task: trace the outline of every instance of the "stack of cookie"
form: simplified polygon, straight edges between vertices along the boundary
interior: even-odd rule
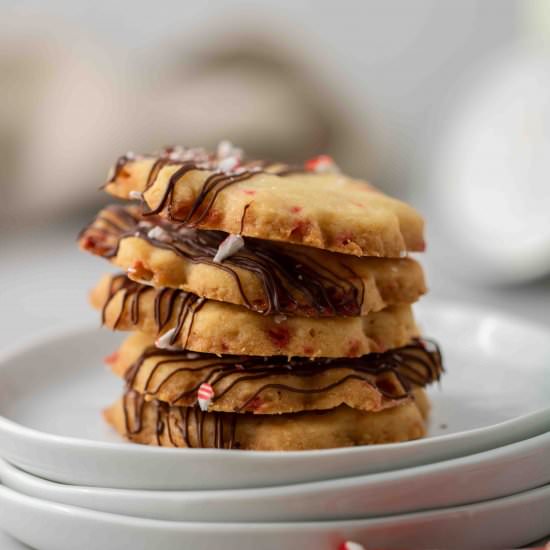
[[[108,193],[133,202],[106,207],[80,234],[80,248],[109,260],[125,272],[104,277],[90,295],[92,304],[101,311],[103,324],[114,330],[133,331],[120,348],[106,359],[115,373],[126,380],[123,397],[104,412],[107,420],[122,435],[135,442],[162,446],[276,450],[314,449],[402,441],[423,437],[429,404],[422,388],[440,377],[442,369],[440,353],[433,343],[421,339],[410,306],[426,291],[422,269],[407,253],[424,250],[422,218],[410,207],[385,195],[365,182],[342,175],[329,157],[321,156],[297,167],[271,162],[245,160],[242,151],[223,141],[214,153],[197,148],[169,148],[156,155],[125,155],[118,160],[104,188]]]

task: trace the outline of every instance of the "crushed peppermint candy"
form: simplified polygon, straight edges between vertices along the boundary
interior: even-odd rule
[[[239,166],[240,162],[239,158],[232,156],[234,157],[228,157],[220,160],[217,166],[217,169],[222,172],[227,173],[233,172]]]
[[[132,199],[141,200],[142,196],[141,192],[133,190],[129,192],[129,198]]]
[[[364,546],[356,542],[350,541],[346,541],[341,544],[338,548],[338,550],[365,550]]]
[[[162,156],[163,156],[169,160],[173,161],[177,161],[178,160],[182,157],[185,152],[185,149],[180,146],[170,146],[172,147],[168,147],[163,151]]]
[[[172,340],[176,332],[176,328],[172,328],[167,331],[162,335],[158,338],[157,338],[155,342],[155,346],[160,349],[165,349],[169,350],[174,348]]]
[[[243,156],[243,150],[234,146],[230,141],[226,140],[222,140],[217,147],[217,157],[220,159],[224,159],[230,157],[235,157],[239,160],[241,160]]]
[[[201,411],[205,412],[207,411],[212,400],[214,396],[214,389],[210,384],[206,383],[202,383],[199,387],[197,394],[198,403]]]
[[[213,259],[213,263],[221,263],[227,258],[231,256],[237,252],[244,247],[245,243],[243,237],[240,235],[230,234],[221,242],[215,255]]]
[[[308,171],[317,173],[330,172],[338,172],[339,168],[331,157],[327,155],[319,155],[319,156],[312,158],[305,162],[305,169]]]
[[[155,226],[147,232],[147,236],[149,239],[156,240],[162,242],[170,242],[172,239],[168,233],[160,226]]]

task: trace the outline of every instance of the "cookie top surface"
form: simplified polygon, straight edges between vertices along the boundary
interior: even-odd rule
[[[283,164],[244,160],[239,150],[227,146],[218,148],[217,153],[209,153],[201,149],[172,148],[155,155],[128,155],[120,157],[104,189],[115,196],[126,199],[142,196],[147,214],[157,214],[172,221],[199,228],[221,230],[230,233],[270,240],[294,243],[358,256],[399,257],[410,251],[424,251],[423,219],[411,206],[387,196],[366,182],[342,174],[323,156],[307,162],[303,167],[293,168]]]
[[[266,356],[275,355],[317,357],[355,357],[405,345],[419,334],[409,305],[395,305],[363,317],[321,318],[275,315],[265,316],[236,305],[210,300],[201,299],[182,290],[166,288],[159,289],[130,280],[124,275],[105,275],[91,293],[90,297],[93,307],[102,310],[102,323],[110,329],[127,331],[136,330],[149,334],[157,338],[158,345],[172,349],[177,348],[210,353]]]
[[[228,240],[222,232],[180,228],[157,217],[144,219],[137,207],[110,206],[101,211],[91,224],[82,231],[79,239],[81,248],[97,255],[103,256],[128,272],[129,277],[154,286],[179,288],[202,297],[240,305],[265,314],[283,313],[290,315],[323,317],[338,316],[357,316],[380,310],[389,305],[414,302],[426,291],[422,269],[417,262],[409,258],[399,259],[357,258],[349,255],[333,253],[314,248],[243,238],[240,248],[219,260],[217,256]]]
[[[401,405],[377,412],[367,412],[343,406],[327,411],[309,411],[295,414],[261,415],[230,413],[203,412],[197,407],[174,407],[158,401],[146,401],[139,393],[131,391],[104,412],[105,418],[120,434],[137,443],[171,447],[234,449],[249,450],[294,450],[321,449],[359,445],[399,442],[419,438],[425,434],[425,423],[419,403],[426,400],[421,389],[415,391],[416,400],[405,400]]]
[[[409,345],[382,353],[365,355],[359,358],[300,358],[237,356],[220,356],[159,349],[153,345],[153,338],[135,332],[123,344],[115,356],[110,356],[108,361],[115,373],[125,377],[128,387],[137,391],[148,399],[157,399],[172,405],[191,406],[196,404],[203,384],[208,384],[213,392],[207,410],[226,412],[250,412],[256,414],[272,414],[331,409],[342,404],[365,411],[378,411],[395,405],[409,397],[414,387],[427,385],[439,379],[442,369],[441,357],[437,347],[418,339]]]

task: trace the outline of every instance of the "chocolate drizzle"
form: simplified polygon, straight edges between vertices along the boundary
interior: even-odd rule
[[[341,263],[341,268],[350,274],[345,278],[299,250],[246,237],[244,247],[221,263],[214,263],[213,259],[226,234],[219,232],[181,228],[157,218],[144,221],[138,209],[113,205],[104,209],[90,225],[81,232],[82,246],[106,258],[112,258],[117,255],[120,243],[125,238],[136,237],[146,240],[149,244],[172,252],[189,262],[206,264],[229,274],[235,282],[245,307],[264,314],[284,313],[317,316],[357,316],[361,314],[365,291],[363,281],[349,267]],[[247,271],[260,281],[264,296],[261,303],[253,302],[247,296],[236,268]],[[161,228],[166,238],[160,239],[151,236],[151,229],[156,226]]]
[[[189,373],[194,375],[194,385],[172,398],[169,405],[195,404],[197,391],[202,383],[209,383],[214,389],[213,403],[221,399],[241,384],[247,382],[265,381],[235,412],[255,410],[254,403],[269,389],[302,394],[319,394],[331,391],[351,380],[359,380],[367,383],[388,399],[398,400],[410,397],[413,386],[423,387],[439,379],[443,369],[441,352],[434,342],[416,339],[411,344],[382,353],[371,353],[358,358],[321,358],[311,359],[302,357],[288,358],[280,356],[266,357],[242,356],[226,356],[220,357],[210,354],[201,354],[159,349],[154,347],[147,348],[125,374],[126,385],[131,390],[146,360],[153,359],[155,363],[139,391],[145,396],[156,398],[166,384],[178,375]],[[345,370],[347,374],[331,384],[316,388],[304,388],[299,385],[274,383],[268,380],[275,376],[295,376],[297,381],[329,371]],[[162,365],[183,364],[175,369],[153,385],[155,376]],[[398,384],[389,383],[388,374],[396,377]],[[197,366],[196,360],[206,361],[203,365]]]
[[[223,190],[232,185],[249,179],[259,172],[247,170],[237,174],[213,173],[206,179],[201,189],[194,202],[185,216],[179,218],[173,207],[173,196],[174,190],[178,182],[190,171],[197,170],[197,166],[195,162],[184,162],[174,173],[170,178],[165,191],[158,205],[151,210],[146,204],[143,211],[145,216],[156,215],[166,209],[168,218],[172,221],[184,224],[189,227],[197,226],[203,222],[210,212],[218,196]],[[146,190],[154,184],[156,177],[149,176]]]
[[[106,311],[115,295],[122,291],[122,301],[118,315],[113,324],[113,329],[118,329],[124,312],[127,308],[130,313],[130,321],[135,326],[139,325],[140,319],[140,302],[143,295],[149,292],[154,292],[154,317],[157,333],[161,333],[171,319],[175,317],[175,326],[171,333],[168,343],[171,347],[181,339],[180,347],[185,348],[192,330],[195,315],[203,306],[205,302],[202,298],[178,289],[166,288],[157,289],[132,281],[124,274],[118,274],[111,278],[108,295],[102,309],[102,324],[105,324],[106,316]],[[182,338],[182,331],[188,318],[190,321],[184,338]]]
[[[272,374],[293,372],[297,376],[310,376],[325,369],[343,368],[356,370],[356,374],[345,377],[336,384],[315,390],[307,390],[280,384],[263,384],[247,402],[251,402],[268,388],[275,387],[281,391],[295,391],[303,393],[326,392],[352,377],[372,383],[372,375],[381,376],[389,372],[395,374],[402,387],[402,393],[395,394],[377,385],[378,390],[392,399],[404,399],[412,396],[411,391],[414,386],[422,386],[439,379],[443,368],[440,350],[435,343],[424,340],[417,340],[410,345],[381,354],[371,354],[358,359],[327,359],[310,361],[304,358],[295,359],[243,357],[241,363],[236,363],[237,357],[229,358],[235,362],[227,364],[213,356],[201,355],[212,358],[212,363],[200,369],[216,368],[207,378],[214,387],[229,373],[246,371],[252,373],[238,379],[230,388],[247,379],[269,378]],[[186,447],[229,449],[238,448],[236,433],[239,421],[246,416],[246,404],[235,412],[202,412],[198,406],[178,406],[152,398],[146,393],[140,393],[128,387],[123,397],[123,410],[126,433],[130,438],[139,434],[144,428],[144,416],[146,405],[151,404],[155,411],[155,440],[158,445],[163,445],[163,435],[174,446],[179,446],[172,429],[178,430],[181,439]],[[164,357],[161,362],[194,360],[185,358],[185,353],[148,349],[127,373],[127,382],[131,384],[145,356],[155,356]],[[323,411],[304,411],[291,414],[295,416],[303,414],[327,414],[333,410]],[[218,400],[228,389],[213,398]],[[196,392],[196,388],[185,393]]]
[[[143,207],[143,215],[149,216],[158,214],[165,210],[167,218],[190,227],[199,225],[205,221],[211,211],[218,196],[223,190],[237,183],[250,179],[256,175],[267,172],[281,176],[290,175],[304,170],[304,168],[290,167],[285,164],[257,160],[244,162],[241,158],[240,153],[234,159],[236,164],[230,168],[224,168],[223,163],[229,156],[208,152],[201,148],[186,148],[172,147],[162,151],[155,157],[139,157],[143,158],[156,158],[147,176],[144,192],[154,186],[162,169],[167,166],[173,166],[178,167],[169,179],[167,186],[159,202],[156,207],[151,208],[145,203]],[[182,217],[174,208],[173,196],[175,188],[190,171],[207,171],[212,172],[205,180],[200,191],[186,213]],[[118,158],[107,185],[113,183],[124,174],[125,168],[128,164],[135,161],[136,157],[131,153]]]
[[[171,407],[166,403],[156,400],[148,402],[137,392],[130,390],[123,395],[123,410],[126,434],[130,437],[138,434],[143,430],[145,406],[150,403],[155,407],[155,440],[158,445],[162,445],[162,437],[165,433],[172,446],[178,447],[173,431],[174,426],[178,431],[181,439],[187,448],[200,448],[213,447],[219,449],[233,449],[238,447],[235,437],[239,413],[208,413],[201,411],[199,407]],[[207,425],[212,426],[213,438],[210,446],[207,440]],[[177,416],[174,422],[169,421],[171,412]]]

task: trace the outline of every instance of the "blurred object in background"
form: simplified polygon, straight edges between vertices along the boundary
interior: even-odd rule
[[[0,142],[1,183],[4,200],[0,204],[0,222],[34,218],[43,218],[105,198],[98,195],[97,189],[117,155],[132,149],[143,153],[170,144],[215,146],[221,137],[228,136],[252,157],[300,161],[321,151],[338,152],[337,139],[360,141],[353,132],[353,114],[340,105],[329,88],[316,81],[290,52],[254,34],[223,34],[175,59],[171,56],[154,67],[154,79],[143,78],[151,74],[144,66],[134,73],[75,37],[72,31],[56,23],[36,26],[27,18],[21,28],[10,25],[9,32],[0,32],[0,68],[6,83],[0,98],[0,116],[3,121]],[[362,169],[366,157],[361,155]]]
[[[5,0],[0,5],[0,166],[0,225],[27,226],[36,221],[60,220],[105,199],[96,190],[117,155],[129,150],[148,151],[173,143],[211,146],[224,137],[244,147],[253,156],[300,160],[325,151],[334,156],[345,171],[369,179],[389,193],[410,198],[419,184],[419,174],[433,154],[434,138],[430,121],[440,118],[448,85],[481,55],[511,41],[515,33],[515,0],[414,0],[371,0],[336,3],[307,0],[263,0],[255,3],[164,0],[162,9],[129,0],[107,3],[71,2],[67,0]]]
[[[434,224],[439,229],[433,243],[437,254],[458,276],[493,282],[519,282],[550,274],[550,1],[539,0],[521,3],[525,31],[521,41],[484,61],[479,74],[459,101],[442,143],[434,184],[429,192],[438,208],[434,210]]]
[[[83,299],[83,289],[92,286],[104,267],[77,251],[73,236],[107,197],[97,191],[117,155],[129,151],[149,151],[171,143],[211,146],[224,137],[244,147],[251,156],[299,160],[327,151],[344,171],[370,180],[387,192],[407,199],[420,207],[427,221],[429,247],[426,257],[432,300],[450,298],[504,309],[549,323],[550,279],[516,288],[476,287],[474,281],[517,280],[546,271],[543,249],[548,218],[548,120],[548,59],[541,46],[514,45],[522,32],[522,16],[531,13],[532,27],[543,21],[533,0],[278,0],[195,2],[188,0],[85,2],[66,0],[1,0],[0,11],[0,305],[11,315],[0,333],[0,347],[20,341],[36,331],[78,319],[96,320]],[[517,122],[522,108],[530,115],[528,125]],[[457,216],[465,220],[454,233]],[[541,36],[540,31],[529,30],[527,36]],[[471,275],[466,284],[458,278]],[[466,207],[458,210],[464,196]]]
[[[3,223],[21,221],[21,215],[27,216],[27,221],[83,204],[91,200],[97,188],[98,162],[105,166],[113,151],[122,148],[133,131],[131,116],[133,96],[127,93],[129,87],[103,57],[103,53],[66,26],[30,17],[20,19],[2,17],[0,25],[0,70],[2,77],[0,92],[0,187],[3,199],[0,203],[0,218]]]

